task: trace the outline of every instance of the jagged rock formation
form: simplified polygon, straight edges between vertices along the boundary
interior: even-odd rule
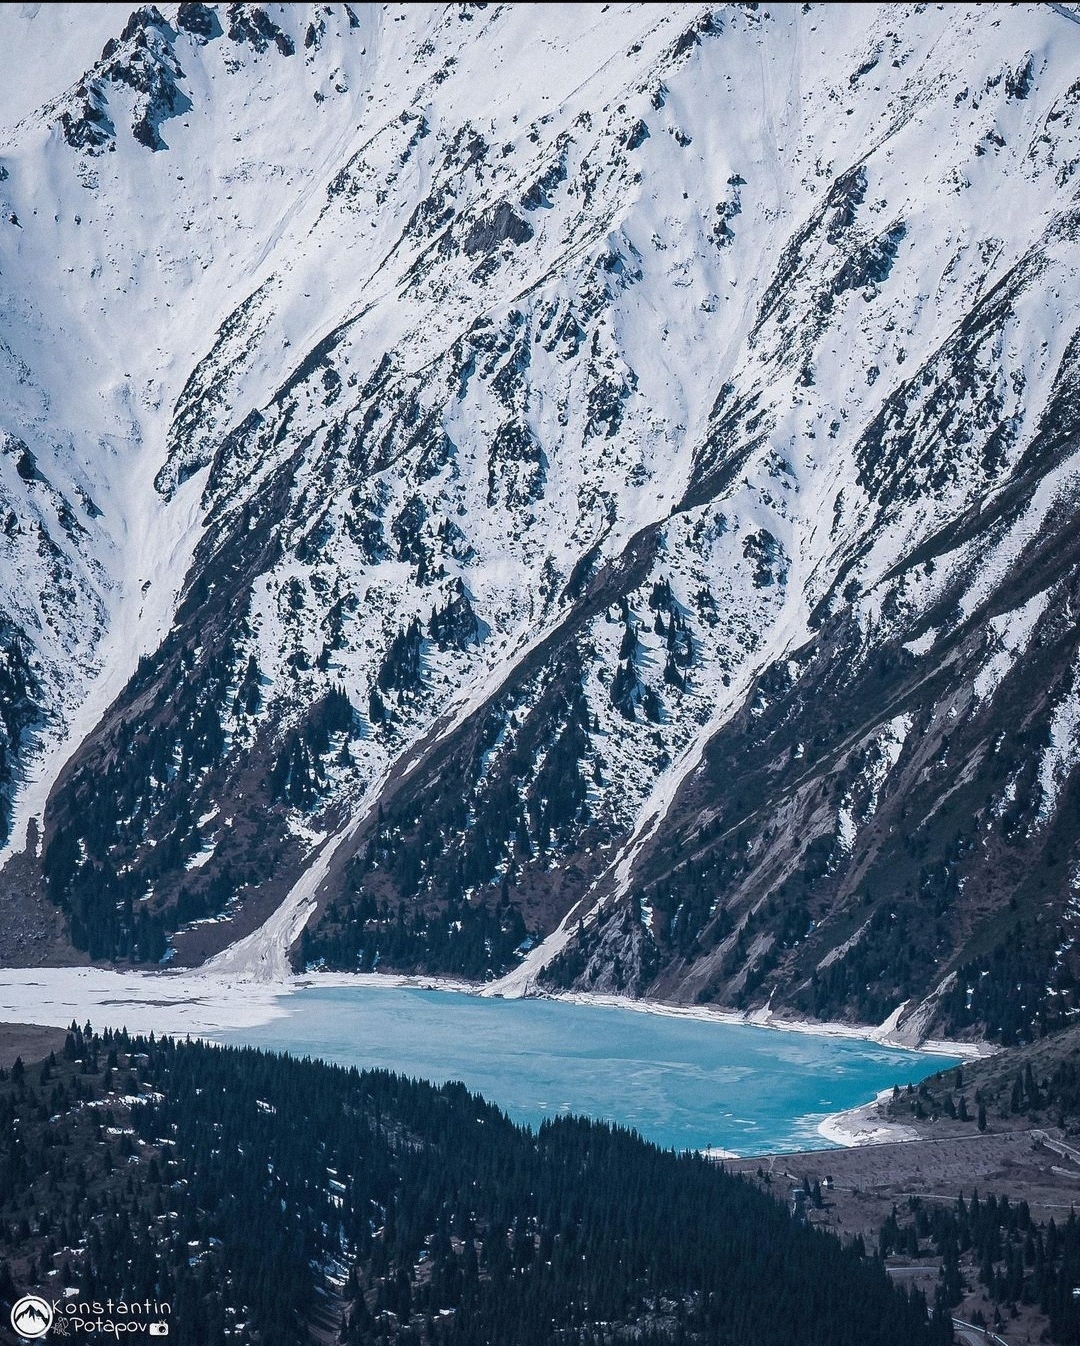
[[[10,632],[0,782],[15,851],[31,817],[44,819],[39,876],[78,948],[97,958],[198,960],[259,927],[332,835],[316,910],[292,953],[299,964],[428,969],[490,980],[525,962],[531,983],[879,1021],[906,1001],[920,1026],[1023,1037],[1076,1013],[1072,925],[1080,862],[1076,624],[1077,104],[1069,7],[605,6],[572,32],[558,7],[181,6],[139,9],[76,86],[6,133],[0,156],[5,279],[2,614]]]

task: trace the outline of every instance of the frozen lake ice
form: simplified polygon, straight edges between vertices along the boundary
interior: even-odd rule
[[[918,1080],[951,1063],[947,1057],[886,1047],[859,1039],[801,1033],[554,1000],[499,1000],[440,990],[364,987],[301,987],[280,1001],[284,1013],[261,1025],[206,1034],[217,1041],[248,1044],[360,1067],[381,1067],[438,1082],[456,1079],[500,1106],[515,1120],[533,1125],[562,1113],[584,1114],[621,1123],[664,1146],[680,1149],[714,1147],[741,1154],[824,1146],[816,1127],[827,1115],[869,1101],[881,1089]]]

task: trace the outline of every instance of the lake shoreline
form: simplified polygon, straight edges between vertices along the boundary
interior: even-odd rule
[[[56,996],[27,997],[32,1016],[18,1021],[64,1026],[68,1023],[48,1007],[61,1004],[81,1021],[85,1016],[78,1009],[127,1004],[135,1008],[193,1007],[192,1020],[205,1020],[209,1032],[259,1026],[287,1012],[275,1003],[303,988],[341,989],[367,987],[373,989],[409,988],[492,998],[488,984],[424,974],[320,972],[295,973],[283,979],[243,979],[197,969],[146,971],[126,971],[92,966],[55,968],[0,968],[0,1018],[10,1012],[21,1013],[23,1008],[10,1002],[19,987],[30,993],[48,983],[55,984]],[[603,993],[531,991],[527,997],[600,1008],[610,1008],[718,1024],[769,1029],[777,1032],[865,1041],[881,1046],[964,1059],[982,1059],[1000,1050],[989,1043],[943,1039],[907,1040],[894,1029],[895,1014],[878,1026],[800,1019],[774,1014],[771,1010],[740,1011],[681,1005]],[[123,995],[123,1000],[102,997],[107,991]],[[212,1010],[226,1011],[224,1022]]]
[[[921,1139],[921,1135],[914,1127],[883,1118],[879,1111],[880,1104],[893,1093],[891,1089],[884,1089],[870,1102],[831,1114],[820,1122],[817,1128],[818,1134],[831,1145],[840,1148],[854,1148],[860,1146],[909,1142]]]
[[[996,1053],[997,1049],[989,1044],[938,1039],[929,1039],[913,1042],[903,1041],[884,1025],[877,1027],[781,1017],[769,1011],[736,1011],[712,1009],[705,1006],[682,1006],[610,995],[565,992],[561,993],[544,993],[543,998],[595,1006],[604,1006],[716,1023],[770,1029],[776,1031],[865,1041],[888,1047],[964,1059],[979,1059]]]
[[[296,992],[306,989],[417,989],[493,998],[484,984],[449,978],[404,974],[317,972],[293,975],[284,980],[247,981],[201,970],[135,972],[89,967],[0,969],[0,1020],[65,1028],[72,1020],[104,1026],[214,1040],[218,1034],[264,1026],[290,1013],[285,1002]],[[892,1018],[879,1027],[802,1020],[777,1016],[765,1010],[746,1013],[700,1006],[682,1006],[613,995],[568,992],[544,993],[526,997],[729,1026],[769,1029],[780,1033],[853,1040],[959,1059],[981,1058],[995,1052],[988,1044],[929,1039],[916,1045],[896,1040]],[[913,1128],[883,1121],[877,1113],[880,1096],[866,1103],[827,1115],[815,1129],[827,1146],[848,1147],[917,1138]]]

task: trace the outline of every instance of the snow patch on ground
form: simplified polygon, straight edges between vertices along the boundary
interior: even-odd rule
[[[898,762],[913,721],[909,714],[901,714],[888,722],[864,747],[864,766],[857,779],[842,799],[838,809],[836,836],[840,847],[849,853],[853,848],[860,828],[872,818],[877,809],[880,792],[889,775]]]
[[[1038,773],[1038,782],[1041,794],[1041,801],[1037,819],[1040,824],[1046,822],[1053,812],[1066,779],[1080,760],[1080,690],[1074,688],[1059,701],[1053,710],[1049,734],[1050,741],[1041,758]],[[1074,684],[1077,677],[1077,670],[1073,669]]]
[[[930,627],[922,636],[903,644],[902,648],[913,656],[921,657],[930,651],[938,636],[938,628]]]
[[[990,619],[989,626],[996,636],[998,647],[974,680],[973,688],[976,701],[982,703],[991,697],[1016,660],[1026,649],[1035,626],[1045,610],[1051,593],[1047,590],[1035,595],[1019,608]]]

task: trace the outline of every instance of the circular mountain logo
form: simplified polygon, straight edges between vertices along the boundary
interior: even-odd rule
[[[12,1327],[21,1337],[34,1340],[44,1337],[51,1327],[53,1319],[53,1311],[51,1305],[39,1296],[28,1294],[20,1298],[12,1307],[10,1317]]]

